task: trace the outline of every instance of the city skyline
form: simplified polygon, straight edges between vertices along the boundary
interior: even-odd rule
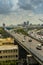
[[[31,22],[29,23],[37,24],[43,24],[43,22],[39,21],[39,19],[40,17],[43,21],[43,0],[0,0],[0,25],[1,27],[2,23],[5,23],[7,25],[14,24],[15,25],[19,23],[23,23],[23,22],[28,20],[29,21]],[[36,23],[36,22],[37,22],[38,23]]]

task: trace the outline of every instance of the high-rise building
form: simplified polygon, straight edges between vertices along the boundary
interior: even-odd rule
[[[29,25],[29,21],[27,21],[27,25]]]

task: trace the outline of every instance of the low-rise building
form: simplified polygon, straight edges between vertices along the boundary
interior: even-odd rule
[[[14,39],[8,38],[6,39],[0,39],[0,61],[8,61],[12,60],[10,61],[17,60],[18,60],[19,56],[18,47],[17,45],[14,45]]]

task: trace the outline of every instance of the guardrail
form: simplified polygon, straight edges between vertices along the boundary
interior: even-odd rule
[[[43,45],[43,41],[39,40],[35,38],[29,34],[28,35],[28,36],[34,39],[39,42]]]

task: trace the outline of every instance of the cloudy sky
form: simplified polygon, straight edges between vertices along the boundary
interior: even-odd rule
[[[28,20],[30,21],[30,23],[36,24],[35,23],[38,24],[41,23],[42,24],[43,22],[39,21],[39,18],[43,19],[43,0],[0,0],[0,25],[2,25],[2,23],[6,23],[6,25],[14,24],[14,25],[19,23],[23,23],[23,21],[27,21]],[[36,22],[37,22],[37,23]]]

